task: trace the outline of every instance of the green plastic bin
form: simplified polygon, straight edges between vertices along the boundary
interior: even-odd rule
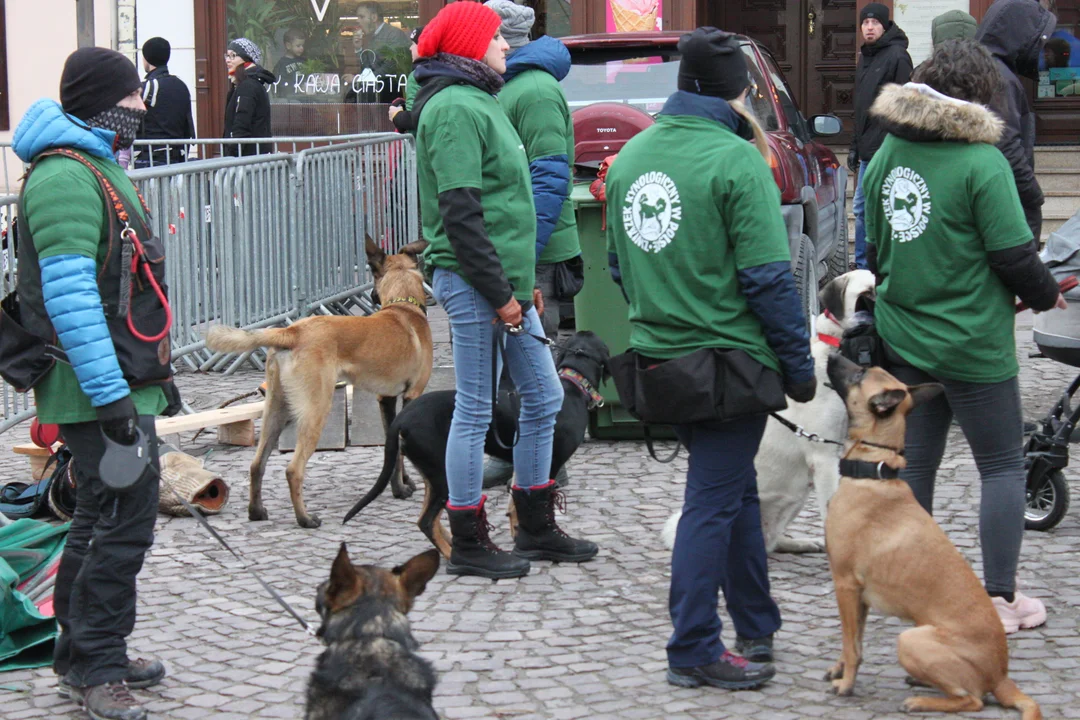
[[[574,300],[576,330],[591,330],[608,345],[613,356],[628,350],[631,327],[628,318],[628,307],[620,289],[611,278],[608,266],[606,232],[603,228],[603,205],[592,196],[588,183],[577,183],[572,191],[571,198],[576,212],[584,269],[584,286]],[[642,439],[644,435],[643,423],[636,419],[622,406],[613,382],[607,381],[599,389],[605,401],[604,406],[596,409],[590,417],[590,434],[593,438],[617,440],[628,439]],[[674,432],[669,426],[649,428],[653,438],[674,439]]]

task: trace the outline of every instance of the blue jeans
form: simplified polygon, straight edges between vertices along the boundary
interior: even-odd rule
[[[477,506],[481,498],[485,438],[492,418],[491,395],[493,365],[501,373],[502,357],[493,357],[492,345],[497,315],[494,308],[460,275],[438,267],[433,276],[433,295],[446,311],[451,325],[457,394],[446,454],[446,471],[449,489],[449,505],[456,507]],[[509,372],[520,396],[519,438],[514,450],[515,486],[524,489],[546,484],[549,480],[555,418],[562,405],[563,392],[549,348],[535,338],[525,335],[517,337],[506,336],[506,355]],[[525,329],[528,334],[545,336],[535,307],[525,314]],[[502,442],[509,443],[513,438],[505,437]]]
[[[863,178],[869,162],[860,159],[856,187],[853,200],[853,210],[855,217],[855,261],[858,269],[868,269],[866,246],[865,208],[865,197],[863,187]]]
[[[671,668],[699,667],[717,661],[725,649],[720,637],[722,624],[717,612],[718,592],[723,589],[726,607],[739,636],[755,639],[774,633],[781,625],[780,611],[771,596],[754,461],[765,429],[766,415],[729,421],[679,426],[675,430],[690,454],[684,505],[673,551],[669,607],[674,629],[666,649]]]

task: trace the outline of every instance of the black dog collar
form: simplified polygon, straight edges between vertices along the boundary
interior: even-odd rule
[[[855,479],[899,479],[899,470],[889,466],[883,461],[875,463],[866,461],[842,459],[839,464],[840,476]]]
[[[579,372],[569,368],[561,368],[558,372],[559,377],[568,380],[578,388],[589,400],[588,409],[590,410],[604,406],[605,402],[602,396],[585,376]]]

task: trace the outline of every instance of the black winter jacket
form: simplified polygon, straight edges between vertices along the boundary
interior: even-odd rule
[[[851,150],[861,161],[869,161],[880,146],[886,134],[878,121],[871,116],[870,109],[883,86],[891,83],[904,84],[910,80],[913,68],[911,59],[907,50],[909,42],[907,36],[894,22],[876,43],[863,45],[861,49],[862,56],[856,73],[855,90],[855,129]]]
[[[997,146],[1009,161],[1028,223],[1036,240],[1040,238],[1044,197],[1034,171],[1035,116],[1020,77],[1037,79],[1039,60],[1045,40],[1053,31],[1056,24],[1055,16],[1033,0],[997,0],[990,7],[978,29],[976,39],[993,54],[1003,80],[1003,87],[990,105],[991,109],[1006,122],[1006,128]]]
[[[241,82],[230,89],[226,105],[224,138],[259,138],[272,136],[270,99],[266,87],[276,82],[276,76],[256,64],[246,71],[246,76]],[[228,145],[224,146],[224,153],[231,156],[265,154],[273,152],[272,143],[258,143],[260,144]]]
[[[138,139],[190,139],[196,137],[189,89],[181,79],[170,74],[167,65],[153,69],[145,78],[142,97],[147,109],[142,128],[138,134]],[[173,162],[179,159],[184,159],[184,150],[177,150],[178,157],[171,158]],[[159,154],[167,152],[163,147]]]

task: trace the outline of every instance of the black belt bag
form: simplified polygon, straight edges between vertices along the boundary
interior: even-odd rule
[[[722,421],[780,410],[787,408],[781,375],[759,362],[743,350],[710,348],[696,351],[676,359],[661,361],[646,358],[632,350],[610,359],[612,377],[622,404],[631,414],[648,424],[677,425],[713,421]]]
[[[570,301],[582,290],[584,282],[584,267],[582,257],[579,255],[554,265],[554,281],[555,299],[562,301]]]
[[[18,392],[27,392],[39,383],[58,361],[67,363],[66,355],[61,348],[28,331],[22,326],[18,298],[15,292],[12,292],[0,302],[0,376]]]

